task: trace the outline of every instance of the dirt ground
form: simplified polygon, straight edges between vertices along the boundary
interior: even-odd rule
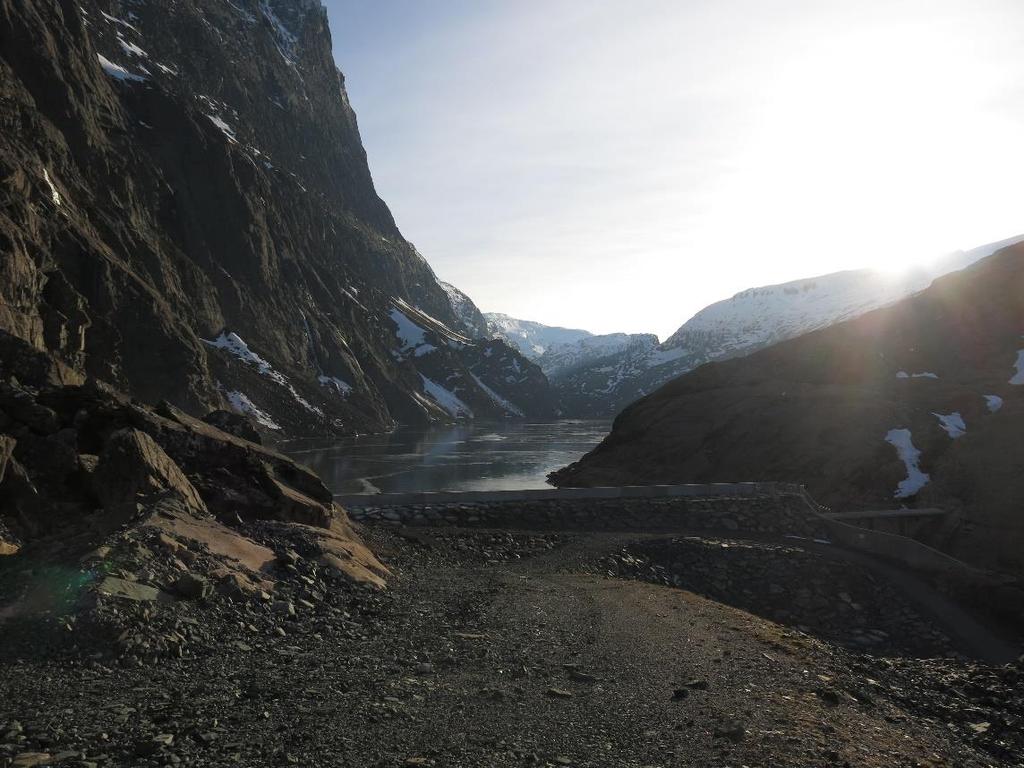
[[[282,619],[262,605],[210,605],[201,616],[217,630],[182,657],[143,663],[80,647],[4,653],[0,685],[0,765],[32,765],[24,755],[50,754],[48,765],[145,766],[582,766],[739,768],[743,766],[969,767],[1022,765],[1012,693],[987,690],[1020,669],[990,670],[961,659],[882,658],[856,653],[757,615],[679,588],[609,573],[608,558],[631,547],[632,538],[612,535],[495,534],[438,530],[402,534],[370,529],[368,542],[396,574],[387,592],[338,588],[327,600]]]

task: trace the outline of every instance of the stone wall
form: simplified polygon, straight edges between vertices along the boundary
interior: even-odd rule
[[[708,531],[769,535],[789,535],[818,538],[825,534],[823,522],[801,494],[787,492],[765,492],[759,495],[669,496],[630,498],[590,498],[577,496],[537,498],[386,504],[359,507],[348,505],[349,514],[355,520],[389,525],[478,527],[545,531],[562,530],[665,532]]]

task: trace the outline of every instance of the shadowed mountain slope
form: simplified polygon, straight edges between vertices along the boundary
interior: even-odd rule
[[[1024,246],[1016,244],[961,272],[940,279],[922,293],[856,319],[785,342],[743,358],[708,364],[680,377],[630,406],[617,418],[611,436],[579,462],[556,473],[555,482],[564,486],[775,480],[805,483],[816,498],[838,509],[907,505],[940,506],[961,512],[959,527],[934,543],[981,564],[1015,570],[1022,569],[1024,477],[1020,437],[1024,427]]]

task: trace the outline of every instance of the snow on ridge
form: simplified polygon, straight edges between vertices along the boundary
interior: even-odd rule
[[[325,416],[323,411],[310,403],[298,393],[287,377],[275,370],[269,362],[251,350],[244,340],[235,333],[224,331],[214,340],[200,339],[203,343],[211,347],[224,350],[241,360],[246,364],[255,367],[260,375],[266,376],[288,390],[294,399],[305,409],[321,418]]]
[[[318,376],[319,383],[323,386],[335,389],[343,398],[351,393],[353,389],[351,385],[337,377],[333,377],[322,374]]]
[[[219,116],[212,114],[208,114],[207,118],[223,133],[231,144],[238,144],[234,129]]]
[[[936,416],[940,423],[940,427],[949,435],[951,439],[956,439],[965,435],[967,430],[965,422],[962,416],[959,412],[955,412],[948,414],[941,414],[933,411],[932,415]]]
[[[545,325],[534,321],[522,320],[500,313],[483,313],[490,333],[503,339],[530,359],[536,360],[548,350],[565,345],[573,344],[582,339],[592,337],[594,334],[584,330]]]
[[[997,413],[1003,406],[1004,402],[1003,398],[997,395],[985,395],[986,404],[990,413]]]
[[[126,41],[124,37],[118,32],[117,37],[119,43],[123,51],[127,54],[136,56],[142,58],[148,58],[148,54],[136,44]]]
[[[121,82],[144,82],[148,79],[145,76],[132,73],[115,63],[106,58],[101,54],[96,54],[102,68],[107,75]]]
[[[506,411],[521,418],[525,417],[525,413],[520,408],[503,397],[484,383],[479,377],[472,373],[470,374],[476,383],[488,396],[493,402]]]
[[[896,373],[896,379],[931,379],[936,380],[940,378],[938,375],[932,372],[921,372],[910,374],[908,372],[901,370]]]
[[[392,320],[397,326],[395,334],[402,343],[402,351],[407,352],[415,349],[425,343],[425,330],[412,321],[400,310],[396,308],[392,308],[389,313]]]
[[[179,71],[175,68],[168,66],[158,62],[152,62],[156,67],[166,74],[171,76],[175,76],[179,75]]]
[[[913,445],[911,430],[903,428],[889,430],[885,437],[885,441],[896,448],[897,453],[907,470],[907,478],[900,482],[894,494],[894,498],[907,498],[915,495],[930,482],[930,476],[920,470],[920,460],[921,452]]]
[[[259,8],[262,15],[270,25],[273,31],[272,35],[274,44],[285,63],[292,67],[297,68],[296,52],[298,41],[297,36],[291,32],[276,14],[267,0],[260,0]]]
[[[122,26],[135,32],[141,34],[137,27],[121,19],[111,15],[105,12],[101,11],[102,16],[110,23],[116,24]]]
[[[268,376],[282,384],[286,383],[286,378],[274,370],[270,363],[251,350],[244,340],[235,333],[224,331],[214,340],[201,340],[206,344],[212,347],[225,350],[247,363],[258,368],[260,374]]]
[[[447,338],[451,342],[461,345],[470,345],[473,341],[468,337],[452,329],[448,325],[419,308],[410,304],[400,297],[392,297],[393,304],[407,316],[411,315],[426,323],[432,331]]]
[[[224,394],[232,408],[237,412],[251,416],[261,425],[273,430],[280,430],[281,428],[272,418],[271,416],[257,407],[252,402],[244,393],[237,391],[231,391]]]
[[[1024,350],[1020,350],[1015,364],[1016,374],[1009,380],[1009,384],[1017,386],[1024,385]]]
[[[54,204],[61,207],[62,201],[61,196],[52,181],[48,171],[45,167],[43,170],[43,176],[44,180],[48,186],[51,194],[51,199]]]
[[[452,392],[420,373],[425,392],[434,402],[455,418],[474,418],[473,411]]]
[[[365,311],[370,311],[357,299],[358,290],[351,285],[346,288],[340,288],[341,292],[354,302],[358,306]]]

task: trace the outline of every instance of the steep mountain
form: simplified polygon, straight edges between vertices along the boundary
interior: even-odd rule
[[[637,347],[650,348],[657,346],[659,340],[652,334],[636,334],[615,333],[602,335],[589,336],[570,343],[560,343],[549,346],[540,357],[536,358],[536,362],[549,378],[562,376],[581,366],[616,355]]]
[[[503,339],[530,359],[536,360],[549,348],[555,345],[572,343],[593,335],[585,330],[548,326],[537,322],[517,319],[501,313],[484,313],[491,335]]]
[[[580,417],[609,416],[675,377],[710,361],[745,355],[784,340],[855,317],[897,301],[927,287],[937,277],[962,268],[1003,248],[1023,240],[1022,236],[949,255],[928,268],[896,276],[869,270],[846,271],[770,286],[752,288],[702,309],[663,343],[636,344],[603,357],[592,358],[570,368],[548,370],[542,357],[538,361],[558,391],[565,412]]]
[[[440,285],[447,295],[453,312],[460,323],[462,328],[471,338],[490,339],[492,335],[487,320],[469,296],[450,283],[440,281]]]
[[[144,3],[127,0],[0,0],[0,179],[4,203],[0,216],[0,332],[4,375],[30,376],[16,367],[22,345],[47,352],[64,377],[96,376],[147,402],[167,401],[195,414],[224,406],[250,414],[267,429],[285,434],[325,434],[383,429],[398,421],[416,423],[453,418],[551,415],[553,398],[541,372],[509,346],[475,343],[480,329],[461,318],[428,264],[403,237],[375,191],[342,74],[335,68],[325,8],[314,0],[191,0],[179,3]],[[410,347],[408,340],[422,331],[422,342]]]
[[[1024,433],[1024,243],[1008,247],[969,268],[936,280],[928,289],[888,307],[740,358],[703,365],[630,406],[617,418],[610,437],[581,461],[555,474],[555,481],[562,486],[772,480],[804,483],[819,500],[838,509],[883,508],[904,505],[940,506],[960,512],[960,527],[934,543],[981,565],[1024,571],[1024,520],[1019,513],[1024,497],[1024,474],[1021,470],[1020,434]]]

